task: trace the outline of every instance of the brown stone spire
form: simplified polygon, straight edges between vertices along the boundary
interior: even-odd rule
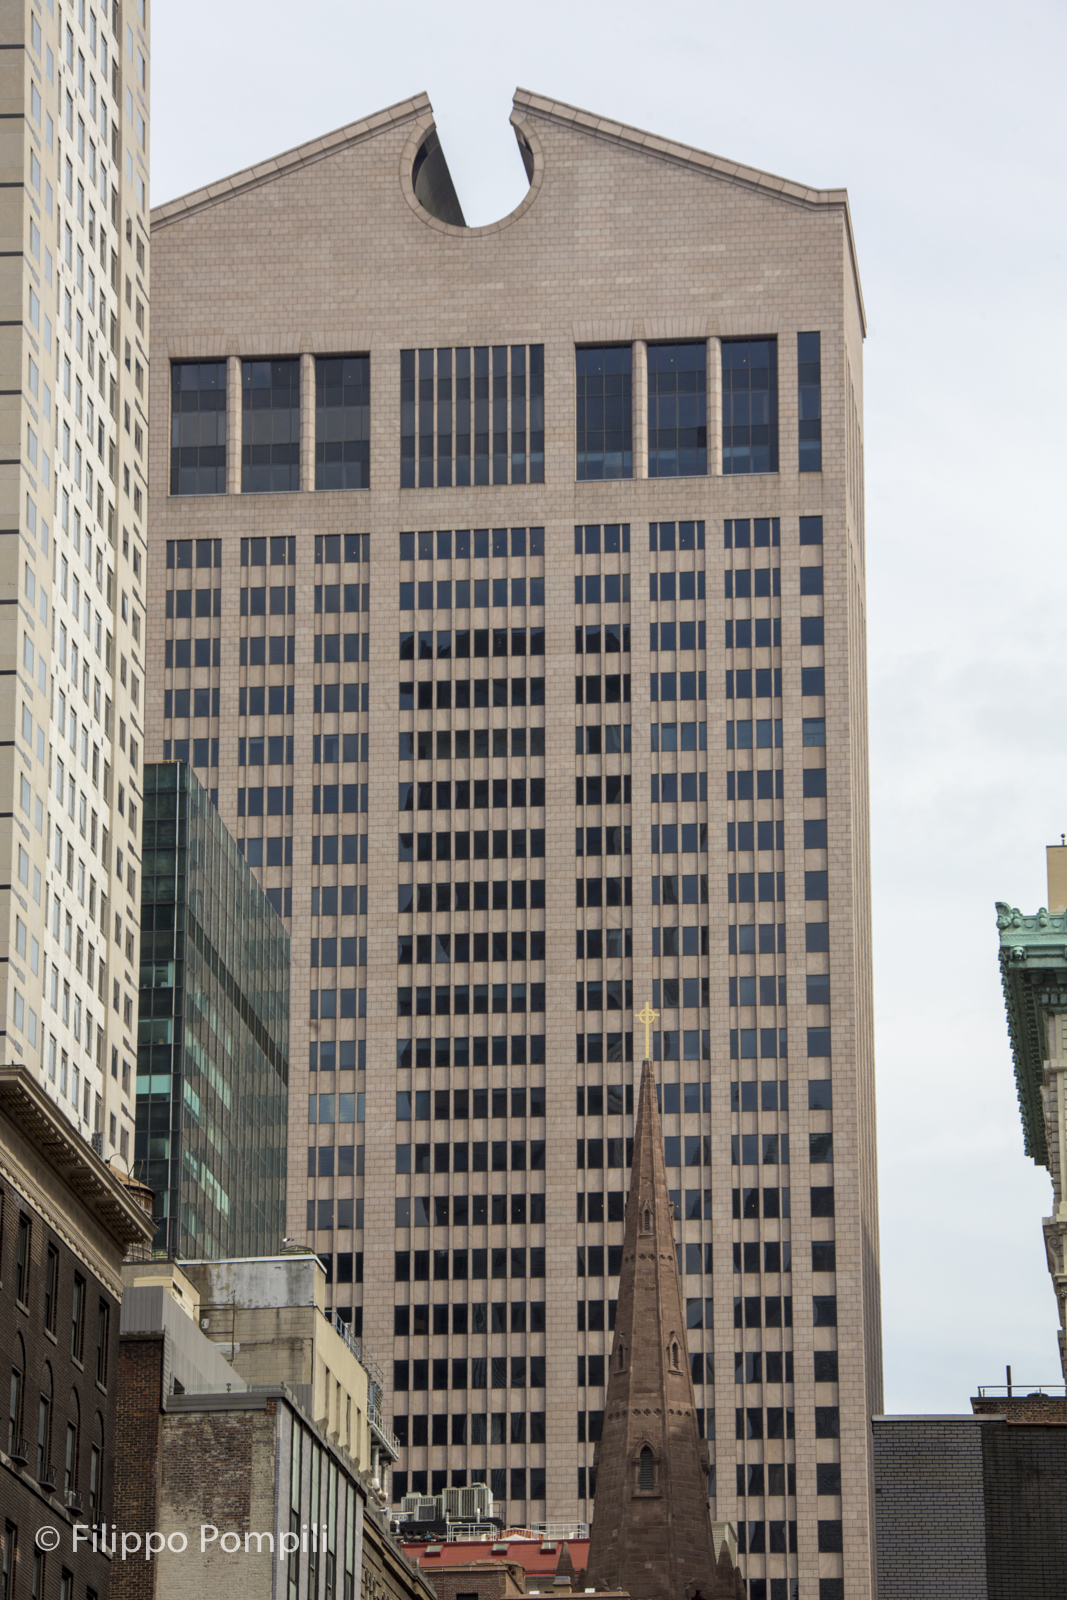
[[[698,1434],[688,1356],[684,1307],[675,1250],[672,1208],[669,1199],[652,1064],[646,1059],[642,1071],[615,1330],[601,1440],[596,1449],[596,1487],[586,1582],[600,1589],[624,1589],[636,1600],[681,1600],[712,1591],[717,1561],[707,1503],[708,1446]]]

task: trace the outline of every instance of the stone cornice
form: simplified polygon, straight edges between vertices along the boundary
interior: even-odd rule
[[[1047,1024],[1050,1016],[1067,1011],[1067,913],[1052,913],[1042,908],[1034,914],[1025,914],[1001,901],[996,905],[1000,944],[1000,966],[1026,1152],[1036,1163],[1048,1167],[1049,1159],[1042,1095],[1044,1066],[1049,1054]]]

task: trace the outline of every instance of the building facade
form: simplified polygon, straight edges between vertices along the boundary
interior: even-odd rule
[[[334,1283],[334,1302],[391,1362],[389,1402],[402,1449],[393,1495],[487,1479],[510,1522],[588,1521],[620,1259],[634,1082],[633,1007],[653,1002],[667,1164],[685,1271],[688,1358],[713,1462],[716,1518],[744,1524],[752,1600],[870,1595],[873,1586],[868,1416],[881,1407],[868,876],[862,410],[863,313],[846,198],[775,178],[519,91],[512,118],[531,188],[514,213],[493,226],[466,228],[423,96],[155,210],[150,754],[192,763],[293,935],[289,1229],[329,1261],[362,1251],[364,1286]],[[770,1528],[796,1527],[784,1550]]]
[[[1035,1600],[1055,1600],[1062,1592],[1067,1553],[1067,1399],[1044,1392],[1011,1396],[1001,1389],[979,1393],[970,1416],[874,1416],[873,1424],[877,1517],[878,1595],[883,1600],[1004,1600],[1023,1593]]]
[[[1047,848],[1048,908],[1028,915],[1004,903],[997,904],[1001,972],[1026,1154],[1049,1171],[1052,1187],[1050,1214],[1042,1221],[1049,1270],[1058,1310],[1058,1339],[1061,1368],[1067,1379],[1067,1192],[1063,1183],[1067,1167],[1067,847],[1051,846]]]
[[[109,1561],[87,1543],[75,1546],[74,1524],[112,1520],[118,1451],[116,1409],[122,1260],[131,1246],[146,1246],[152,1223],[139,1201],[87,1145],[29,1067],[0,1066],[0,1378],[5,1408],[0,1440],[0,1587],[6,1600],[63,1600],[107,1593]],[[43,1549],[34,1542],[38,1528],[56,1529],[56,1547]]]
[[[48,1093],[104,1156],[132,1160],[145,657],[145,509],[147,457],[149,29],[145,0],[120,9],[115,0],[29,0],[4,8],[4,135],[8,176],[1,200],[9,244],[2,265],[8,315],[0,332],[5,364],[4,447],[4,664],[9,691],[3,708],[4,872],[3,1060],[31,1066]]]
[[[326,1314],[327,1285],[322,1262],[314,1255],[289,1254],[281,1257],[183,1263],[183,1271],[197,1290],[197,1321],[252,1387],[282,1383],[294,1393],[322,1431],[344,1450],[365,1477],[370,1493],[386,1509],[389,1504],[389,1472],[398,1455],[399,1446],[381,1411],[384,1383],[380,1369],[337,1311]]]
[[[433,1600],[433,1589],[405,1555],[369,1499],[366,1484],[351,1458],[311,1418],[286,1387],[160,1395],[167,1341],[142,1332],[128,1337],[129,1409],[122,1506],[167,1542],[151,1560],[117,1562],[111,1593],[119,1600],[183,1600],[191,1594],[219,1598],[235,1592],[267,1600],[279,1595],[310,1600]]]
[[[136,1171],[155,1193],[156,1248],[176,1257],[272,1255],[284,1242],[289,1050],[289,936],[205,790],[186,763],[150,763],[144,769],[141,907],[142,957],[138,1031]]]

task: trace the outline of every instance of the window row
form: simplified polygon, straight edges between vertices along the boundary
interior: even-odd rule
[[[418,561],[480,560],[544,556],[544,527],[498,528],[485,528],[413,532],[401,532],[400,537],[400,561]]]
[[[396,1063],[398,1072],[412,1068],[429,1069],[431,1064],[437,1069],[447,1068],[450,1064],[458,1068],[477,1066],[535,1065],[545,1063],[546,1036],[542,1034],[514,1034],[495,1036],[484,1035],[410,1039],[399,1039],[396,1046]]]
[[[400,612],[466,610],[473,608],[477,610],[491,607],[498,609],[532,607],[543,607],[545,603],[545,581],[543,577],[513,577],[472,580],[401,582],[399,586],[399,608]]]
[[[575,654],[595,654],[606,653],[630,653],[630,623],[625,623],[575,625]],[[704,625],[700,626],[702,646]],[[691,627],[696,625],[683,625]]]
[[[708,879],[706,874],[672,874],[652,877],[652,905],[673,906],[683,904],[708,904]]]
[[[265,686],[239,687],[239,716],[288,715],[294,714],[295,686],[290,684]]]
[[[783,742],[782,718],[770,719],[748,719],[726,720],[726,748],[742,750],[782,748]],[[802,668],[802,694],[809,695],[823,693],[823,668]],[[807,770],[804,774],[805,795],[809,781]]]
[[[334,1093],[309,1095],[308,1103],[308,1121],[310,1125],[329,1125],[335,1122],[345,1124],[361,1123],[365,1121],[365,1093]]]
[[[219,717],[220,692],[218,688],[204,688],[195,690],[185,689],[172,690],[168,689],[164,691],[164,718],[187,718],[191,715],[196,718]]]
[[[311,1071],[331,1072],[336,1069],[347,1070],[363,1069],[365,1065],[365,1040],[325,1040],[319,1041],[311,1040],[309,1050],[310,1056],[309,1065]]]
[[[540,344],[401,350],[401,487],[464,487],[472,485],[538,483],[544,482],[544,346]]]
[[[264,587],[242,587],[240,591],[240,616],[295,615],[295,585]],[[360,610],[359,599],[359,584],[345,587],[355,590],[355,604],[345,606],[346,610]],[[369,602],[361,608],[369,610]],[[321,606],[317,602],[316,611],[320,610]],[[338,610],[337,604],[329,609]],[[316,602],[320,598],[317,591]],[[363,589],[370,589],[365,584]]]
[[[508,983],[476,984],[470,985],[402,986],[397,989],[397,1015],[403,1017],[439,1015],[471,1015],[542,1013],[545,1009],[545,983]]]
[[[577,858],[605,855],[630,855],[632,851],[632,825],[577,828],[575,832],[575,853]],[[706,845],[706,824],[705,829],[705,849]]]
[[[369,634],[345,633],[316,633],[314,637],[314,664],[365,661],[369,661]],[[295,658],[291,652],[288,658],[290,662]]]
[[[631,979],[592,979],[576,984],[576,1011],[616,1011],[631,1010],[633,1003],[633,986]]]
[[[784,778],[782,769],[758,769],[754,774],[752,770],[727,771],[727,800],[776,799],[784,798]]]
[[[735,1166],[742,1165],[789,1165],[789,1134],[766,1133],[761,1134],[731,1135],[731,1164]],[[826,1139],[832,1137],[828,1135],[817,1135],[812,1137]]]
[[[757,668],[754,672],[748,669],[728,670],[725,675],[725,698],[749,699],[753,697],[753,689],[756,698],[782,697],[782,673],[780,668]]]
[[[370,612],[370,584],[347,583],[341,584],[314,585],[314,610],[316,615],[363,612]],[[262,595],[262,590],[253,589],[249,591],[252,596]],[[275,590],[271,589],[271,603],[273,612]],[[253,610],[251,614],[262,614]]]
[[[396,1251],[394,1257],[394,1282],[429,1281],[432,1262],[434,1281],[446,1280],[463,1281],[471,1279],[545,1278],[545,1247],[522,1247]]]
[[[310,942],[310,964],[311,968],[356,967],[365,967],[367,963],[367,936],[352,936],[339,938],[333,937],[313,938]]]
[[[594,574],[574,577],[574,597],[576,605],[624,604],[630,602],[630,574]]]
[[[606,674],[602,677],[596,674],[575,677],[575,701],[576,705],[627,704],[631,703],[631,674]]]
[[[724,571],[724,594],[726,599],[748,599],[780,596],[780,568],[761,568],[750,570],[746,568]],[[800,571],[801,577],[801,593],[822,593],[821,580],[822,568],[801,567]],[[811,572],[819,573],[819,588],[813,589],[804,587],[806,580],[804,575]]]
[[[402,812],[417,810],[451,810],[525,808],[528,802],[531,807],[543,807],[545,803],[545,779],[497,778],[491,779],[457,780],[454,786],[449,780],[410,782],[401,782],[398,786],[398,810]],[[621,778],[607,780],[619,786]],[[628,800],[629,780],[628,776],[626,782]],[[597,779],[597,794],[601,782]]]
[[[175,760],[189,763],[191,759],[193,767],[204,769],[219,767],[218,738],[199,738],[191,740],[185,739],[163,740],[163,761]],[[213,790],[212,798],[213,804],[217,796]]]
[[[494,932],[475,933],[398,935],[397,965],[441,963],[498,962],[544,961],[545,957],[545,933],[541,931],[519,932]]]
[[[466,1445],[468,1441],[472,1444],[505,1444],[546,1443],[545,1413],[541,1411],[477,1414],[470,1417],[462,1413],[444,1413],[430,1416],[417,1414],[410,1417],[411,1429],[408,1435],[408,1418],[396,1419],[404,1423],[404,1435],[397,1438],[403,1445],[420,1446]],[[518,1301],[512,1309],[525,1309],[524,1303]],[[397,1307],[398,1313],[407,1309]]]
[[[703,722],[651,723],[650,728],[650,748],[653,753],[698,750],[707,750],[707,724]],[[706,773],[700,773],[701,798],[706,798]],[[675,778],[674,774],[666,774],[663,779],[664,784]],[[680,774],[683,781],[694,778],[695,774]],[[653,775],[653,803],[655,803],[655,781],[657,775]]]
[[[502,1119],[510,1116],[514,1118],[543,1118],[545,1114],[545,1090],[543,1086],[534,1086],[528,1089],[524,1087],[501,1087],[474,1089],[437,1089],[433,1091],[432,1110],[433,1120]],[[396,1120],[429,1120],[431,1115],[431,1091],[426,1089],[396,1091]]]
[[[709,978],[690,977],[681,979],[675,978],[653,979],[653,1006],[657,1009],[662,1008],[668,1010],[677,1009],[681,1006],[688,1008],[709,1006]]]
[[[238,817],[289,816],[293,815],[293,785],[277,786],[257,786],[238,789]]]
[[[632,905],[632,877],[589,877],[576,879],[576,908],[594,908]]]
[[[757,899],[761,902],[785,901],[785,874],[781,872],[727,874],[728,904],[751,903]],[[824,894],[818,898],[827,898]]]
[[[455,631],[454,640],[452,630],[422,630],[417,635],[418,647],[416,656],[416,634],[410,630],[399,634],[399,660],[466,659],[471,657],[478,658],[517,656],[544,656],[545,631],[543,627],[530,628],[518,627],[490,629],[461,629]]]
[[[659,622],[650,624],[650,650],[654,652],[661,650],[673,652],[676,648],[683,651],[706,648],[706,624],[702,622]]]
[[[396,1196],[394,1224],[398,1228],[427,1228],[433,1226],[448,1227],[450,1218],[454,1227],[481,1226],[505,1227],[509,1221],[516,1225],[540,1225],[545,1223],[545,1194],[512,1193],[487,1195]],[[484,1315],[485,1307],[475,1308],[473,1332],[506,1332],[506,1305],[497,1304],[492,1307],[493,1323],[491,1330],[478,1325],[478,1310]],[[448,1305],[433,1307],[434,1334],[448,1333]],[[452,1332],[466,1332],[466,1307],[454,1303]],[[512,1331],[525,1331],[525,1327],[515,1327],[516,1321],[525,1319],[525,1302],[512,1302]],[[414,1332],[427,1331],[418,1327],[418,1311],[416,1308]],[[532,1327],[530,1331],[544,1331],[543,1322],[541,1328]],[[462,1318],[464,1326],[457,1325]]]
[[[348,833],[341,835],[312,835],[312,865],[367,864],[367,834]]]
[[[336,1223],[335,1218],[335,1201],[331,1198],[306,1201],[306,1228],[308,1232],[316,1231],[331,1232],[336,1228],[342,1231],[362,1227],[361,1210],[363,1200],[341,1199],[336,1200]],[[336,1282],[341,1283],[363,1283],[363,1252],[356,1252],[353,1260],[352,1252],[338,1252]],[[357,1175],[364,1175],[364,1147],[359,1145],[356,1149],[357,1159],[355,1169]],[[328,1274],[327,1283],[334,1281]],[[357,1213],[354,1220],[354,1205]]]
[[[313,686],[313,712],[317,714],[345,713],[366,712],[369,708],[369,681],[358,684],[348,683],[317,684]],[[249,703],[254,692],[249,689]],[[292,695],[292,686],[288,686],[288,694]],[[256,714],[250,710],[249,714]]]
[[[631,753],[631,725],[614,723],[601,724],[589,723],[575,727],[575,754],[595,755],[621,753]]]
[[[398,710],[451,709],[474,709],[494,707],[539,707],[545,704],[545,677],[500,678],[448,679],[400,682],[398,686]]]
[[[448,911],[450,898],[455,895],[454,909],[458,911],[517,909],[545,910],[545,888],[543,879],[515,879],[490,881],[482,880],[437,884],[398,884],[398,909],[400,913],[431,911],[431,892],[435,890],[436,910]]]
[[[166,639],[165,644],[165,667],[179,669],[216,667],[220,665],[221,640],[217,638],[205,638],[192,639]]]
[[[578,1065],[589,1064],[633,1062],[633,1036],[632,1031],[624,1032],[589,1032],[576,1035],[576,1061]]]
[[[632,956],[632,930],[628,928],[591,928],[576,930],[576,959],[580,961],[586,958],[591,960],[628,958]]]
[[[398,861],[455,861],[542,858],[545,853],[545,829],[512,828],[505,829],[459,831],[454,834],[447,832],[402,833],[398,835]]]
[[[241,484],[243,492],[282,492],[300,489],[300,357],[281,361],[243,360],[241,366],[242,441]],[[220,494],[226,491],[226,362],[172,363],[170,494]],[[356,489],[369,487],[369,357],[363,356],[315,358],[315,489]]]
[[[777,618],[725,620],[725,648],[762,648],[779,647],[781,643],[781,619]],[[801,643],[822,643],[822,618],[801,618]],[[818,623],[818,638],[806,635],[805,630]]]
[[[545,753],[544,727],[456,730],[454,736],[452,729],[422,730],[398,733],[399,761],[451,760],[454,756],[456,760],[516,757],[543,757]]]
[[[267,837],[266,841],[262,838],[247,838],[238,842],[239,853],[243,853],[250,867],[273,866],[292,866],[292,835]]]
[[[370,534],[348,534],[344,535],[316,535],[315,540],[314,555],[315,563],[331,565],[370,563]],[[291,541],[290,560],[295,558],[294,551],[295,541]],[[263,541],[247,541],[253,549]],[[242,556],[246,542],[242,540]],[[274,540],[272,540],[272,561]],[[258,564],[263,564],[262,558]]]
[[[494,1467],[478,1471],[477,1482],[487,1479],[494,1504],[503,1504],[509,1497],[513,1500],[544,1500],[546,1496],[546,1469],[542,1467],[529,1468],[529,1487],[527,1491],[527,1468],[521,1467],[508,1469]],[[391,1474],[394,1504],[400,1502],[407,1494],[410,1483],[410,1492],[421,1496],[441,1494],[450,1480],[453,1487],[466,1487],[468,1478],[466,1469],[454,1469],[449,1472],[444,1469],[436,1470],[395,1471]],[[472,1417],[472,1427],[479,1419]]]
[[[353,763],[368,760],[369,733],[348,733],[341,735],[334,734],[312,735],[313,764]],[[255,764],[251,761],[251,752],[254,741],[249,739],[249,765]]]
[[[544,482],[544,346],[520,345],[403,349],[400,364],[400,485],[402,489]],[[707,401],[707,342],[701,341],[647,345],[647,474],[654,478],[705,475],[708,470]],[[242,444],[241,481],[243,492],[286,492],[300,489],[301,358],[241,361]],[[778,472],[778,341],[774,338],[721,341],[722,471],[727,475]],[[575,353],[576,415],[576,475],[580,481],[634,476],[632,346],[578,347]],[[226,488],[227,363],[174,362],[171,371],[171,494],[222,494]],[[367,355],[315,357],[315,489],[369,488],[370,363]],[[807,331],[797,335],[799,471],[821,471],[821,335]]]
[[[295,664],[295,634],[285,634],[258,635],[241,637],[239,643],[239,666],[248,666]],[[175,641],[176,652],[180,641]],[[201,641],[196,641],[198,648]]]
[[[330,988],[310,991],[309,1002],[309,1016],[312,1021],[323,1019],[366,1017],[366,988]]]
[[[221,588],[199,587],[195,589],[167,589],[165,600],[165,614],[167,618],[187,619],[195,616],[199,618],[212,617],[221,617]]]
[[[541,1356],[491,1356],[466,1358],[439,1358],[431,1362],[425,1359],[397,1360],[393,1363],[393,1393],[430,1389],[431,1367],[434,1380],[433,1387],[440,1389],[506,1389],[545,1388],[545,1358]],[[485,1251],[471,1251],[472,1257],[486,1255]],[[543,1259],[541,1274],[531,1272],[529,1276],[543,1276]]]
[[[756,1028],[730,1029],[730,1060],[756,1059]],[[829,1027],[808,1027],[807,1032],[807,1059],[829,1058],[831,1054],[831,1031]],[[784,1030],[760,1029],[760,1056],[770,1058],[786,1054],[786,1039]]]

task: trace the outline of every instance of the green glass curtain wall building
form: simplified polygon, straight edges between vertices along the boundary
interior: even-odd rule
[[[185,763],[145,765],[142,846],[142,925],[137,1093],[136,1174],[155,1192],[156,1250],[179,1258],[234,1257],[276,1253],[285,1235],[290,943],[287,933],[203,787]]]

